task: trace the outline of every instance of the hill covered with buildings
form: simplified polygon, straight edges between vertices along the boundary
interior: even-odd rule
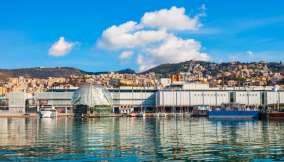
[[[162,86],[162,81],[166,79],[168,83],[176,81],[195,82],[207,83],[212,87],[225,86],[229,87],[240,86],[263,86],[284,85],[284,66],[282,62],[273,62],[269,63],[263,62],[255,62],[247,63],[235,62],[219,63],[196,61],[188,61],[175,64],[163,64],[148,70],[144,72],[138,73],[130,69],[128,69],[112,72],[87,72],[79,69],[67,67],[45,68],[36,68],[14,69],[10,70],[4,69],[0,70],[0,95],[13,91],[24,91],[33,93],[34,92],[44,91],[54,87],[60,87],[64,88],[77,87],[83,84],[99,84],[107,87],[128,86],[146,86],[151,87]]]
[[[112,73],[108,71],[102,72],[89,72],[75,68],[71,67],[53,67],[55,68],[49,67],[36,67],[34,68],[30,68],[10,69],[0,69],[0,80],[7,80],[8,78],[15,77],[37,78],[43,78],[41,79],[52,77],[69,77],[73,75],[96,75]],[[122,69],[124,70],[115,71],[115,73],[124,74],[134,74],[135,72],[134,70],[130,69]]]
[[[168,77],[174,74],[180,73],[182,77],[189,81],[201,81],[210,83],[212,85],[226,85],[231,86],[254,85],[258,85],[260,86],[278,84],[284,84],[283,76],[284,78],[284,64],[281,62],[252,62],[248,63],[236,62],[218,63],[199,61],[187,61],[183,62],[174,64],[163,64],[148,70],[142,73],[154,73],[160,77]]]

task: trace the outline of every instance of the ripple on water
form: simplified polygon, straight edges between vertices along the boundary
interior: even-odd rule
[[[284,122],[240,121],[228,121],[224,120],[220,121],[216,120],[212,121],[204,118],[197,119],[181,118],[110,118],[79,120],[74,120],[70,118],[44,119],[9,119],[2,118],[0,121],[2,125],[0,128],[0,161],[40,161],[44,160],[79,161],[93,161],[97,160],[118,161],[177,160],[193,160],[216,161],[238,160],[245,161],[284,161]]]

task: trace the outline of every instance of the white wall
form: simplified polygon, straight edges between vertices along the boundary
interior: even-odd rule
[[[26,93],[22,92],[10,92],[12,93],[8,93],[7,95],[9,110],[9,112],[14,113],[25,113],[26,98]]]
[[[178,91],[176,97],[177,95],[177,105],[180,106],[186,106],[190,105],[190,92],[188,91]]]
[[[236,103],[250,105],[260,105],[261,103],[260,99],[261,97],[261,93],[258,91],[237,91],[236,94]]]
[[[280,94],[280,103],[284,104],[284,92],[279,92]]]
[[[190,101],[191,105],[202,105],[203,103],[203,98],[204,100],[203,96],[203,92],[201,91],[193,91],[191,92],[190,93]]]
[[[204,105],[212,105],[212,106],[216,105],[217,100],[216,102],[217,97],[216,99],[216,97],[217,93],[212,91],[208,92],[203,92],[204,98]]]
[[[267,103],[268,105],[273,104],[277,104],[278,102],[278,96],[279,98],[278,92],[267,92]]]
[[[155,101],[156,97],[154,92],[128,92],[122,91],[120,92],[111,92],[111,95],[113,100],[113,104],[118,106],[121,105],[121,106],[126,105],[137,105],[135,106],[144,105],[155,106]]]
[[[226,103],[230,103],[230,98],[229,93],[231,92],[227,91],[217,91],[217,105],[220,105]]]

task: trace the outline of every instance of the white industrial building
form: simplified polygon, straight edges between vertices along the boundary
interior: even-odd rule
[[[53,109],[57,110],[58,113],[67,114],[72,113],[72,110],[73,106],[71,101],[72,101],[73,92],[58,92],[54,91],[56,92],[41,92],[35,93],[33,98],[34,102],[34,106],[38,109],[37,110],[46,108],[47,109]]]
[[[156,104],[156,94],[157,90],[155,88],[151,87],[119,87],[121,88],[117,88],[109,89],[110,92],[112,97],[114,110],[116,112],[125,113],[129,113],[135,111],[141,111],[147,109],[152,109]]]
[[[177,106],[184,107],[188,106],[205,105],[209,105],[213,106],[222,105],[220,104],[229,102],[229,93],[226,91],[214,91],[194,90],[161,90],[157,91],[157,106],[163,106],[167,107],[168,106]]]
[[[223,104],[236,103],[253,107],[277,105],[284,105],[284,91],[275,89],[274,87],[232,87],[211,88],[206,84],[196,84],[192,83],[188,84],[182,84],[173,84],[162,89],[158,89],[153,87],[125,87],[104,89],[110,92],[110,102],[113,108],[113,111],[117,113],[125,113],[147,111],[151,112],[172,111],[174,107],[176,111],[181,112],[188,111],[188,108],[203,105],[215,107],[221,106]],[[74,102],[72,102],[72,97],[74,101],[74,91],[64,92],[54,91],[52,92],[44,92],[36,93],[32,96],[28,96],[26,93],[20,92],[16,92],[10,93],[6,96],[6,100],[8,100],[9,112],[26,113],[26,106],[35,106],[39,108],[45,108],[43,107],[53,108],[59,111],[71,113],[74,106]],[[94,103],[98,103],[100,101],[94,101]],[[93,96],[97,94],[92,92]],[[98,99],[100,98],[96,97],[94,98]]]
[[[22,92],[12,92],[7,95],[7,97],[9,108],[7,111],[1,112],[4,113],[13,113],[17,114],[20,113],[24,113],[22,114],[26,113],[26,103],[28,102],[26,102],[28,98],[28,95],[26,93]]]

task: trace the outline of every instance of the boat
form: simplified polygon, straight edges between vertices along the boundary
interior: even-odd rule
[[[259,110],[255,107],[247,107],[246,105],[235,103],[231,103],[229,104],[222,104],[221,107],[217,107],[209,109],[208,114],[208,118],[213,119],[259,119],[261,114]]]
[[[262,119],[277,120],[284,120],[284,112],[273,111],[271,112],[265,112],[261,113],[261,117]]]
[[[218,109],[209,110],[208,115],[208,117],[212,119],[212,118],[219,119],[259,119],[260,113],[258,110],[250,109],[231,109],[225,108],[227,109],[216,108]]]
[[[40,109],[39,113],[41,118],[51,118],[56,117],[56,110],[54,109],[48,108],[50,109]]]
[[[133,112],[128,115],[131,117],[143,117],[143,113],[137,113]]]
[[[191,113],[184,113],[183,115],[186,117],[192,117],[194,115]]]
[[[209,106],[205,105],[199,105],[201,106],[197,106],[193,108],[191,116],[196,117],[207,117],[208,115]]]
[[[284,120],[284,112],[270,112],[269,114],[268,112],[269,118],[269,119],[278,120]]]

